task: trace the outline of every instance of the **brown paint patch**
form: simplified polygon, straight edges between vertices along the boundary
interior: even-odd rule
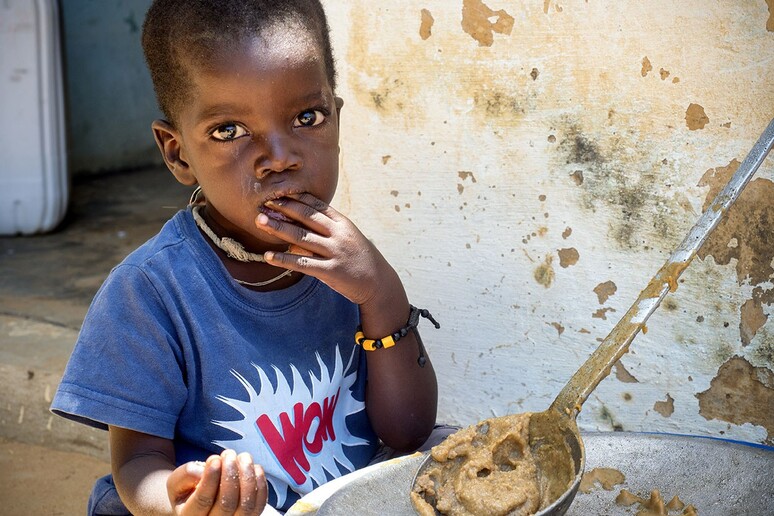
[[[624,483],[626,478],[624,474],[617,469],[600,467],[592,469],[583,473],[579,489],[583,493],[589,493],[594,490],[598,486],[605,490],[610,491],[617,485]]]
[[[659,401],[655,402],[654,406],[654,410],[660,414],[664,417],[669,417],[673,414],[674,410],[674,400],[667,392],[667,397],[666,401]]]
[[[768,316],[763,311],[761,300],[753,298],[746,301],[741,307],[740,330],[741,340],[743,346],[749,345],[759,329],[767,322]]]
[[[669,77],[670,73],[669,71],[664,69],[665,68],[660,68],[659,72],[661,80],[664,80]]]
[[[551,255],[547,255],[543,264],[539,265],[534,271],[533,276],[537,283],[544,286],[545,288],[549,288],[552,284],[555,277],[555,272],[552,266],[553,256]]]
[[[537,68],[533,68],[530,73],[531,78],[532,76],[533,81],[537,79],[539,75],[539,71]]]
[[[570,172],[570,176],[573,180],[577,186],[579,186],[583,184],[584,179],[583,172],[580,170],[576,170],[571,173]]]
[[[562,233],[562,237],[563,239],[567,239],[572,233],[572,228],[568,227],[566,227],[564,231]]]
[[[711,382],[709,389],[695,395],[699,401],[700,413],[706,419],[716,419],[739,425],[747,423],[764,427],[768,434],[765,442],[770,445],[774,444],[774,376],[774,372],[764,367],[754,367],[742,357],[735,356],[721,366],[716,376]]]
[[[427,40],[432,34],[432,27],[434,23],[434,19],[432,15],[429,10],[425,9],[421,9],[421,21],[419,30],[419,34],[422,40]]]
[[[547,137],[547,141],[550,143],[554,143],[556,142],[556,138],[555,135],[552,134]]]
[[[736,267],[737,280],[741,284],[746,280],[754,286],[770,280],[774,275],[772,264],[774,257],[774,238],[771,238],[771,229],[774,224],[774,182],[763,178],[759,178],[750,182],[697,254],[702,259],[712,255],[717,264],[726,265],[733,259],[737,260]],[[707,208],[719,191],[723,188],[740,164],[735,158],[726,166],[707,170],[699,182],[697,186],[709,186],[703,209]]]
[[[472,171],[458,171],[458,177],[463,181],[470,179],[472,183],[476,183],[477,181]]]
[[[400,193],[396,190],[391,190],[390,194],[394,197],[397,197],[399,194]]]
[[[385,155],[383,156],[382,157],[382,161],[383,165],[386,165],[391,158],[391,155]]]
[[[607,281],[597,285],[593,290],[597,295],[599,304],[603,304],[607,301],[609,297],[615,294],[617,290],[617,285],[612,281]]]
[[[547,199],[546,195],[542,194],[538,196],[539,201],[543,202]]]
[[[578,262],[579,258],[579,252],[574,248],[566,248],[558,250],[560,262],[560,267],[565,268],[574,265]]]
[[[614,366],[616,379],[623,383],[639,383],[638,379],[629,372],[625,367],[619,360]]]
[[[705,112],[703,107],[700,104],[690,103],[686,111],[685,118],[687,126],[690,130],[696,130],[703,129],[706,125],[710,121]]]
[[[559,335],[561,335],[565,330],[564,326],[557,322],[552,322],[550,323],[546,323],[548,324],[556,329]]]
[[[774,32],[774,0],[766,0],[767,6],[768,6],[769,16],[766,23],[766,30],[769,31]]]
[[[616,310],[612,308],[601,308],[592,314],[592,318],[597,318],[605,320],[607,320],[607,315],[606,317],[607,312],[615,312]]]
[[[494,33],[510,35],[514,24],[514,18],[504,10],[494,11],[484,4],[482,0],[463,0],[462,15],[461,25],[464,32],[468,34],[479,43],[479,46],[492,46],[494,39]],[[489,20],[496,17],[494,22]]]
[[[747,345],[766,322],[766,316],[762,312],[762,306],[774,304],[774,290],[763,286],[774,278],[774,240],[771,236],[771,229],[774,224],[774,182],[763,178],[759,178],[750,182],[696,255],[703,260],[711,256],[718,265],[728,265],[732,260],[736,261],[735,271],[739,285],[748,284],[755,286],[751,299],[742,304],[740,326],[740,337],[743,345]],[[718,167],[707,171],[699,182],[699,186],[710,186],[704,204],[705,210],[719,191],[723,188],[740,164],[735,158],[725,167]]]
[[[645,56],[642,60],[641,74],[643,78],[644,77],[653,69],[652,65],[647,56]]]

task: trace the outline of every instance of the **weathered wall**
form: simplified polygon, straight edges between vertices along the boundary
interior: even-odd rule
[[[150,124],[153,119],[159,117],[150,77],[145,65],[140,42],[142,22],[151,0],[60,0],[65,65],[68,145],[67,151],[70,171],[74,174],[89,172],[132,168],[161,163],[160,155],[152,138]]]
[[[421,326],[440,379],[442,419],[464,425],[496,414],[545,409],[574,371],[604,338],[680,241],[774,115],[774,3],[770,0],[594,1],[397,0],[388,4],[361,0],[327,1],[345,104],[342,121],[342,181],[336,201],[380,247],[402,275],[414,304],[430,308],[442,324],[440,331]],[[582,428],[660,431],[713,435],[774,444],[774,327],[769,319],[774,311],[774,235],[774,158],[768,158],[728,218],[684,275],[676,292],[668,296],[630,350],[590,397],[578,421]]]

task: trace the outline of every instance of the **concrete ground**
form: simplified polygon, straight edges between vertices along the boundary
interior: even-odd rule
[[[191,190],[178,184],[164,167],[142,170],[78,177],[73,182],[68,213],[60,227],[50,234],[18,237],[0,237],[0,379],[0,481],[0,515],[83,515],[92,482],[109,471],[106,432],[94,430],[53,415],[48,410],[89,303],[111,268],[127,254],[155,233],[172,214],[186,205]]]

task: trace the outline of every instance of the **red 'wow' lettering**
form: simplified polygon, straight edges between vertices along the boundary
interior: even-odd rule
[[[281,431],[274,424],[270,417],[264,414],[257,418],[256,423],[260,432],[279,462],[297,485],[303,485],[306,480],[306,474],[310,469],[310,464],[305,451],[315,454],[321,452],[324,441],[336,439],[333,423],[333,416],[340,394],[340,389],[335,395],[324,399],[322,406],[314,401],[308,408],[304,409],[303,404],[299,402],[293,406],[293,419],[292,423],[288,413],[280,413],[279,418]],[[310,440],[309,432],[316,419],[319,423],[314,433]]]

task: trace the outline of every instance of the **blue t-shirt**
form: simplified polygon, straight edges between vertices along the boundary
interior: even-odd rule
[[[141,246],[112,271],[93,300],[51,408],[57,414],[101,429],[113,425],[173,440],[178,464],[220,453],[225,447],[248,453],[264,468],[269,484],[269,504],[283,510],[320,484],[367,465],[379,444],[365,412],[366,363],[363,350],[353,342],[359,319],[358,306],[309,275],[285,290],[260,293],[242,287],[235,282],[199,232],[189,210],[177,213],[156,236]]]

